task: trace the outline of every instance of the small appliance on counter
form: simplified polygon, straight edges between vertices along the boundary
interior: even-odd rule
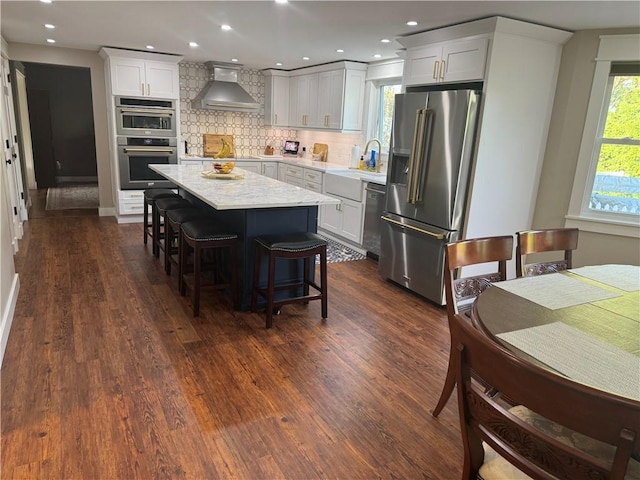
[[[285,143],[283,151],[284,156],[298,156],[298,151],[300,142],[298,141],[294,141],[287,140]]]

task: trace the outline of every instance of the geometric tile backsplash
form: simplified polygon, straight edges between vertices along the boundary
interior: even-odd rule
[[[352,146],[356,144],[363,146],[365,140],[361,133],[345,133],[264,127],[265,84],[262,72],[241,67],[238,73],[239,83],[262,107],[254,113],[221,111],[193,108],[191,102],[202,89],[210,78],[211,70],[203,63],[179,62],[180,110],[181,151],[186,140],[190,154],[203,155],[203,133],[230,134],[234,136],[235,153],[237,158],[247,157],[263,153],[266,146],[270,145],[277,149],[283,147],[286,140],[298,140],[310,150],[314,143],[327,143],[329,147],[328,162],[348,165]]]
[[[204,63],[182,62],[179,65],[180,95],[180,120],[181,142],[187,141],[190,154],[203,155],[203,134],[208,133],[233,135],[236,157],[246,157],[263,153],[264,149],[267,145],[282,146],[286,140],[296,140],[298,131],[294,129],[284,129],[264,127],[264,109],[265,93],[264,76],[260,71],[241,68],[238,76],[239,84],[262,106],[256,113],[221,111],[193,108],[191,102],[202,89],[210,78],[211,71]]]

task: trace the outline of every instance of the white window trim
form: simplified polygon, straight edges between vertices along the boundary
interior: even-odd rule
[[[568,213],[565,218],[565,227],[576,227],[582,230],[600,233],[640,238],[640,223],[638,217],[620,214],[595,212],[588,209],[588,203],[597,162],[594,157],[598,142],[597,138],[599,122],[607,106],[605,102],[612,61],[640,61],[640,35],[625,35],[601,36],[600,41],[591,91],[574,180]]]

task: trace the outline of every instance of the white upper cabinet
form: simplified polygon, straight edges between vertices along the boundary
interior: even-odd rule
[[[466,40],[446,42],[420,47],[407,49],[407,56],[405,61],[404,80],[404,85],[423,85],[446,82],[452,82],[482,80],[484,75],[488,43],[488,38],[475,38]]]
[[[291,82],[296,84],[293,95],[290,96],[292,117],[290,120],[290,126],[314,128],[319,126],[318,119],[318,104],[317,100],[319,80],[318,74],[305,74],[292,77]]]
[[[109,48],[103,48],[100,53],[107,61],[107,67],[110,72],[111,94],[116,95],[175,99],[179,99],[179,68],[177,63],[182,57],[158,54],[151,54],[144,52],[131,52]]]
[[[288,75],[283,75],[276,71],[265,71],[265,101],[264,126],[285,127],[289,126],[290,94],[290,79]]]
[[[279,122],[277,126],[342,131],[360,131],[362,127],[366,65],[352,62],[338,62],[338,63],[306,68],[295,72],[289,79],[289,113],[288,126]],[[276,78],[271,71],[265,71],[265,90],[267,98],[265,102],[265,124],[274,125],[269,118],[276,107],[274,84],[269,78]]]

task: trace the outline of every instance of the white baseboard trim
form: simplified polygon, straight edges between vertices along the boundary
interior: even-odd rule
[[[115,208],[112,207],[108,208],[99,207],[99,216],[116,216],[116,213]]]
[[[145,217],[142,215],[122,215],[117,217],[117,223],[121,224],[136,223],[143,223],[143,219]]]
[[[20,286],[19,275],[15,273],[6,307],[2,313],[2,322],[0,328],[0,367],[2,364],[5,351],[8,340],[9,334],[13,320]]]

